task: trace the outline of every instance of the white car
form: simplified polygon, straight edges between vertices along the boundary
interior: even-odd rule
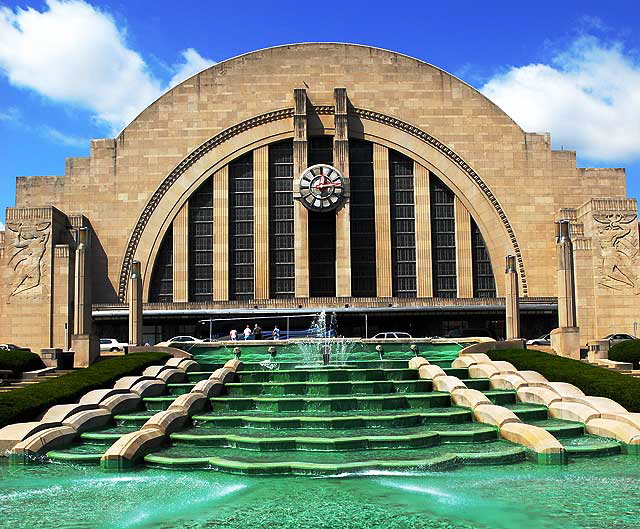
[[[550,334],[546,334],[536,339],[531,339],[526,342],[527,345],[550,346],[551,344]]]
[[[413,337],[409,333],[403,332],[382,332],[375,335],[372,339],[410,339]]]
[[[122,343],[117,340],[113,338],[100,338],[100,352],[123,352],[128,345],[127,343]]]
[[[203,342],[204,340],[199,339],[192,336],[176,336],[166,341],[169,343],[174,343],[193,342]]]
[[[608,340],[610,345],[614,345],[627,340],[635,340],[635,337],[628,334],[620,333],[613,333],[615,334],[610,334],[604,337],[603,340]]]

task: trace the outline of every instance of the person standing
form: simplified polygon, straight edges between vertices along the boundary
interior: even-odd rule
[[[262,335],[262,328],[256,323],[253,330],[254,338],[256,340],[262,340],[263,336]]]
[[[244,341],[249,340],[250,337],[252,333],[251,329],[249,324],[247,324],[245,329],[244,330],[243,335],[244,333]]]
[[[275,340],[279,340],[280,338],[280,331],[278,325],[275,325],[275,326],[272,332],[272,339]]]
[[[230,331],[229,336],[231,341],[237,341],[237,330],[233,329],[231,330]]]

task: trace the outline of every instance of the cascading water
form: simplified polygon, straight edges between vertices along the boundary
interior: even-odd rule
[[[314,317],[310,327],[310,332],[308,337],[298,342],[298,346],[302,353],[303,361],[303,365],[295,367],[321,366],[337,366],[344,365],[347,361],[350,354],[354,347],[354,341],[336,336],[337,322],[335,313],[327,314],[326,311],[322,311]]]

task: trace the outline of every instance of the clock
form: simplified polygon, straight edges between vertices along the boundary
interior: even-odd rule
[[[309,167],[300,176],[298,185],[299,191],[298,197],[302,202],[306,208],[312,211],[320,211],[325,212],[334,210],[340,206],[348,196],[348,187],[342,175],[335,167],[325,164],[318,164]]]

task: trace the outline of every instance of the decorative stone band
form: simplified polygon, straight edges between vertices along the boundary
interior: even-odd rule
[[[81,433],[110,424],[113,415],[134,411],[140,407],[142,398],[162,394],[166,388],[166,379],[183,379],[186,371],[198,366],[195,362],[186,358],[172,358],[164,365],[147,368],[148,375],[123,377],[114,384],[113,388],[90,391],[81,398],[78,403],[52,406],[43,416],[40,421],[34,422],[13,424],[0,429],[0,450],[4,452],[9,451],[10,462],[24,464],[36,461],[51,450],[63,448],[74,442]],[[149,375],[155,373],[159,378]]]
[[[493,361],[485,354],[462,354],[452,363],[452,367],[466,367],[471,378],[489,378],[492,389],[502,389],[515,390],[517,398],[521,402],[546,406],[550,417],[583,423],[588,434],[615,439],[621,443],[624,451],[631,454],[640,455],[640,413],[630,413],[622,406],[611,399],[605,397],[587,396],[576,386],[563,382],[550,382],[542,375],[534,371],[518,371],[508,362]],[[511,437],[517,438],[514,432]]]
[[[242,364],[238,359],[233,359],[226,362],[224,366],[213,372],[209,379],[200,381],[194,386],[190,392],[177,397],[168,408],[155,414],[137,431],[124,435],[107,450],[102,457],[100,463],[101,468],[108,471],[121,471],[133,468],[141,462],[145,456],[159,449],[168,443],[170,435],[185,428],[190,422],[190,418],[210,406],[209,398],[220,395],[225,384],[234,380],[236,371],[240,369]],[[158,374],[171,371],[171,368],[161,370]],[[186,368],[190,368],[198,364],[192,363]],[[178,368],[183,368],[181,363]]]
[[[550,433],[542,428],[522,423],[520,419],[509,409],[492,403],[482,392],[468,388],[464,382],[456,377],[447,375],[439,366],[430,365],[427,360],[421,357],[414,357],[409,363],[409,368],[418,369],[419,377],[432,380],[434,389],[450,393],[452,402],[458,406],[471,408],[475,421],[498,427],[501,436],[507,440],[525,446],[535,458],[537,462],[544,464],[562,464],[568,460],[564,446]],[[452,367],[471,369],[479,361],[490,362],[489,356],[483,354],[476,355],[466,355],[455,360]],[[492,373],[499,377],[502,373],[510,375],[515,372],[515,368],[507,362],[494,362]]]
[[[285,108],[267,112],[240,122],[218,133],[188,154],[165,178],[155,191],[145,206],[132,232],[125,251],[119,279],[118,297],[122,303],[127,299],[127,290],[131,267],[137,249],[143,233],[154,211],[169,190],[186,171],[200,159],[218,146],[245,131],[280,120],[294,118],[294,108]],[[494,209],[506,231],[517,261],[523,296],[528,297],[527,278],[523,258],[515,232],[506,214],[497,198],[486,183],[459,154],[439,140],[416,126],[394,117],[368,109],[351,108],[348,113],[361,119],[376,122],[397,129],[418,139],[435,149],[450,160],[472,180]],[[333,114],[334,106],[323,105],[309,108],[311,113],[322,114]]]

